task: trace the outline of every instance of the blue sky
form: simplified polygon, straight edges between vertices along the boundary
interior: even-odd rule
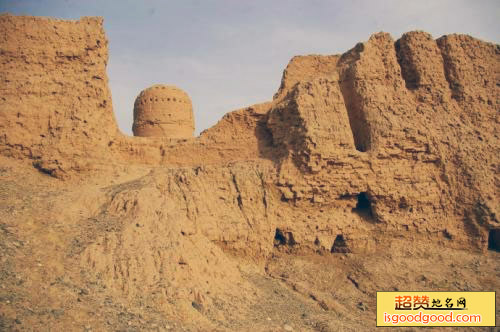
[[[303,0],[250,1],[238,0],[182,0],[176,1],[140,0],[0,0],[0,12],[74,19],[84,16],[102,16],[109,41],[109,61],[108,70],[115,114],[121,130],[127,134],[131,134],[133,103],[140,90],[157,83],[174,84],[185,90],[192,98],[197,132],[212,126],[228,111],[269,100],[278,88],[283,70],[291,57],[306,54],[334,54],[344,52],[360,41],[367,40],[372,33],[386,31],[398,39],[403,32],[419,29],[429,32],[436,38],[449,33],[465,33],[487,41],[500,43],[500,0],[426,0],[414,1],[392,0],[353,0],[349,1]]]

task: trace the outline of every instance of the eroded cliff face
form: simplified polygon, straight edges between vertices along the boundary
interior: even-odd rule
[[[274,276],[268,262],[278,252],[319,255],[350,253],[362,255],[421,247],[434,246],[480,252],[499,245],[498,240],[487,240],[499,227],[499,143],[500,47],[463,35],[446,35],[436,40],[424,32],[408,32],[396,41],[387,33],[378,33],[341,55],[294,57],[285,70],[280,88],[272,101],[225,114],[218,124],[192,139],[129,137],[119,134],[114,120],[106,75],[107,45],[100,18],[84,18],[75,22],[5,15],[0,16],[0,38],[2,95],[0,99],[0,154],[30,162],[38,169],[64,181],[43,178],[59,188],[83,187],[52,205],[64,214],[49,213],[56,226],[32,245],[34,250],[59,252],[51,260],[66,269],[70,284],[90,283],[94,289],[118,302],[145,303],[184,320],[192,315],[207,323],[222,317],[229,319],[236,309],[228,309],[235,294],[245,294],[249,307],[262,291],[245,277],[250,268]],[[324,310],[342,310],[320,287],[309,295],[297,280],[290,284],[298,292],[317,300]],[[6,222],[21,228],[22,215],[5,214]],[[364,277],[357,275],[356,288]]]

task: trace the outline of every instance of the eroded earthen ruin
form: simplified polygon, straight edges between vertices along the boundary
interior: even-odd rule
[[[22,241],[31,255],[16,251],[7,259],[4,284],[20,295],[38,288],[41,295],[21,296],[16,308],[5,311],[10,323],[28,305],[48,308],[64,299],[75,304],[59,315],[53,328],[87,320],[78,316],[99,301],[109,301],[109,308],[118,308],[123,303],[146,316],[144,305],[187,323],[190,319],[209,328],[238,328],[230,318],[260,309],[251,306],[265,293],[251,274],[274,276],[326,312],[333,312],[358,328],[368,320],[331,289],[341,289],[373,309],[369,295],[376,290],[413,285],[409,277],[377,279],[377,268],[384,272],[392,269],[388,264],[361,270],[339,276],[333,272],[320,278],[330,281],[328,288],[306,276],[308,263],[292,271],[268,263],[280,252],[331,258],[335,263],[322,264],[322,269],[344,266],[338,255],[366,255],[411,252],[413,261],[433,248],[481,253],[499,248],[500,46],[465,35],[448,35],[435,39],[423,31],[408,32],[396,41],[388,33],[377,33],[341,55],[294,56],[285,70],[279,90],[271,101],[230,112],[213,127],[194,138],[191,104],[185,92],[161,86],[144,90],[136,100],[134,130],[136,137],[121,135],[114,119],[106,71],[108,52],[101,19],[88,17],[75,21],[1,15],[0,20],[0,152],[5,163],[12,160],[31,165],[44,175],[24,171],[34,178],[32,198],[41,195],[49,208],[34,203],[16,213],[2,212],[5,229],[14,225],[25,232],[4,233],[5,241]],[[32,275],[29,284],[18,284],[14,276]],[[475,290],[488,282],[465,278]],[[25,320],[35,324],[39,316],[27,312]],[[79,288],[92,290],[93,297],[77,294]],[[9,197],[16,197],[21,184],[9,190]],[[94,317],[104,330],[107,320]],[[265,330],[256,317],[253,328]],[[13,200],[12,206],[21,206],[23,199]],[[51,200],[50,192],[65,192]]]

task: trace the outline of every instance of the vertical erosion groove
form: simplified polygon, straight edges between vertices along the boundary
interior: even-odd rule
[[[447,44],[447,36],[440,37],[436,41],[437,45],[442,57],[443,62],[445,79],[448,83],[449,87],[451,91],[451,97],[456,100],[460,101],[464,99],[463,92],[463,88],[460,83],[455,77],[457,76],[455,69],[453,65],[453,61],[450,54],[449,47]]]
[[[408,90],[415,90],[419,87],[420,79],[418,72],[415,67],[411,58],[410,53],[404,40],[402,38],[397,40],[394,44],[397,61],[400,67],[402,77]]]
[[[350,127],[353,137],[356,149],[361,152],[365,152],[369,150],[371,141],[369,125],[361,102],[361,98],[356,90],[356,81],[351,73],[352,67],[347,69],[340,82],[340,90],[342,94],[345,106],[347,111]]]

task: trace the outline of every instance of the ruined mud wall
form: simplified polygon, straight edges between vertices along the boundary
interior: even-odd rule
[[[102,24],[102,18],[86,17],[76,21],[57,20],[49,18],[14,16],[7,14],[0,16],[0,50],[1,54],[0,73],[2,95],[0,99],[0,151],[4,155],[31,160],[40,170],[60,178],[70,178],[83,172],[109,168],[112,164],[181,165],[224,163],[229,159],[245,160],[259,158],[259,151],[255,144],[248,144],[246,135],[238,140],[224,134],[208,143],[206,139],[172,139],[168,137],[152,138],[129,137],[119,133],[114,117],[106,70],[108,58],[107,41]],[[244,114],[240,117],[244,128],[261,118],[260,113],[254,115]],[[255,142],[255,135],[251,132],[251,139]]]
[[[332,204],[338,206],[345,202],[355,211],[361,194],[369,200],[369,220],[387,225],[416,234],[426,233],[437,239],[441,236],[445,243],[464,242],[478,248],[486,248],[488,229],[498,228],[499,201],[494,192],[499,189],[498,166],[499,142],[497,132],[499,128],[498,102],[500,94],[498,84],[500,63],[499,46],[485,43],[468,36],[458,35],[444,36],[436,41],[426,32],[409,32],[396,42],[386,33],[375,34],[366,42],[360,43],[338,58],[313,56],[293,58],[285,71],[280,91],[275,97],[276,107],[269,112],[268,125],[272,132],[274,142],[288,152],[278,172],[278,186],[286,199],[302,205],[316,202],[318,207]],[[348,216],[339,220],[349,220]]]
[[[26,157],[41,161],[40,165],[48,172],[63,172],[64,167],[70,168],[69,163],[78,168],[74,155],[96,158],[100,154],[104,154],[103,149],[118,132],[114,119],[110,92],[107,83],[106,65],[108,60],[107,42],[102,25],[102,19],[85,17],[77,21],[67,21],[42,18],[1,15],[0,20],[0,78],[2,91],[0,101],[0,149],[2,154],[18,157]]]
[[[184,190],[163,192],[178,204],[173,205],[176,214],[183,215],[208,239],[227,250],[240,251],[255,257],[265,257],[276,245],[311,250],[333,250],[335,240],[340,236],[348,251],[357,252],[374,249],[387,234],[398,234],[404,238],[439,242],[443,245],[484,250],[487,245],[489,230],[498,228],[498,193],[499,119],[499,47],[464,35],[444,36],[437,40],[423,32],[410,32],[397,41],[385,33],[379,33],[341,55],[294,57],[285,70],[280,88],[272,101],[228,113],[219,123],[196,138],[178,140],[165,138],[127,137],[118,133],[113,117],[105,69],[107,58],[106,41],[100,19],[86,18],[73,22],[5,15],[0,17],[2,28],[2,88],[5,92],[1,100],[1,151],[4,155],[31,158],[40,169],[57,177],[86,175],[89,170],[111,169],[116,165],[162,166],[169,170],[165,176]],[[226,208],[204,209],[199,205],[208,201]],[[197,194],[205,187],[212,188],[213,193]],[[218,170],[205,174],[202,167]]]
[[[0,154],[28,161],[44,173],[66,181],[60,185],[74,186],[73,181],[92,179],[102,183],[57,204],[52,217],[69,229],[59,234],[67,245],[49,238],[47,243],[70,257],[60,258],[69,272],[102,287],[103,295],[164,309],[192,313],[194,306],[216,313],[223,298],[254,293],[232,257],[236,255],[264,270],[263,262],[276,251],[322,253],[416,252],[431,242],[446,247],[480,251],[488,249],[488,237],[499,233],[500,101],[500,47],[463,35],[444,36],[436,40],[424,32],[409,32],[396,41],[387,33],[378,33],[341,55],[294,57],[285,70],[280,88],[272,101],[232,111],[196,138],[128,137],[119,133],[114,122],[106,76],[107,48],[101,19],[91,18],[69,21],[2,15],[0,25]]]

